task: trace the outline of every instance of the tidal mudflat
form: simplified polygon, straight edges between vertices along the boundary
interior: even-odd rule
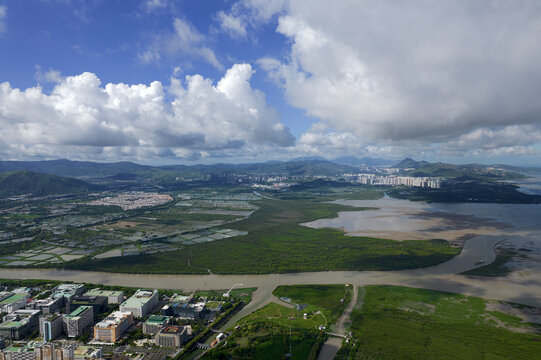
[[[445,239],[458,246],[464,247],[462,253],[450,261],[434,267],[434,271],[441,273],[457,273],[482,264],[488,264],[494,260],[494,245],[501,243],[515,249],[527,249],[527,254],[515,257],[509,265],[514,267],[508,276],[524,278],[541,272],[541,205],[519,204],[509,204],[449,203],[423,203],[386,197],[378,200],[340,200],[340,204],[371,208],[364,211],[341,211],[335,219],[320,219],[303,225],[316,228],[334,228],[341,229],[348,235],[388,238],[396,240],[419,239]]]

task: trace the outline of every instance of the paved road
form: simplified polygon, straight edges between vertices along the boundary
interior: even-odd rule
[[[330,360],[334,359],[342,344],[342,339],[346,334],[346,328],[350,323],[351,314],[357,303],[358,299],[358,286],[353,286],[353,292],[351,300],[342,314],[338,320],[335,326],[334,334],[328,334],[331,335],[341,336],[339,337],[331,337],[324,343],[318,356],[318,360]]]

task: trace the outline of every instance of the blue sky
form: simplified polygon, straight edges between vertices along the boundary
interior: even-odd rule
[[[59,158],[105,161],[129,160],[148,163],[235,162],[293,158],[300,156],[367,156],[396,159],[406,156],[431,160],[539,165],[541,146],[541,104],[537,99],[541,85],[541,71],[537,63],[541,53],[539,20],[541,12],[535,1],[511,2],[426,1],[390,2],[346,1],[333,5],[326,1],[284,0],[188,0],[94,1],[72,0],[0,0],[0,158],[21,160]]]

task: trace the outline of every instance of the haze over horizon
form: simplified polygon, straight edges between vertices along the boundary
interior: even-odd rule
[[[537,1],[421,1],[393,2],[345,1],[337,3],[302,0],[238,0],[234,1],[190,0],[93,1],[71,0],[0,0],[0,160],[33,160],[62,158],[90,161],[131,161],[148,164],[239,162],[259,162],[315,156],[331,159],[342,156],[371,157],[398,160],[407,156],[420,160],[466,163],[474,162],[540,166],[541,149],[541,68],[538,64],[541,54],[541,8]]]

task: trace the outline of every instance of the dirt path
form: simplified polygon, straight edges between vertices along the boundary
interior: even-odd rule
[[[353,289],[352,299],[338,320],[335,326],[335,333],[346,336],[346,330],[351,324],[351,314],[357,303],[358,299],[358,287],[354,285],[350,285]]]
[[[318,356],[318,360],[333,360],[337,353],[341,347],[343,339],[338,337],[330,337],[323,345]]]
[[[350,326],[351,322],[351,314],[353,310],[357,307],[358,299],[358,287],[355,285],[349,285],[353,288],[353,292],[351,300],[342,314],[334,327],[335,328],[334,333],[339,335],[346,336],[346,329]],[[339,337],[330,337],[323,345],[318,356],[318,360],[330,360],[334,359],[342,344],[343,339]]]

